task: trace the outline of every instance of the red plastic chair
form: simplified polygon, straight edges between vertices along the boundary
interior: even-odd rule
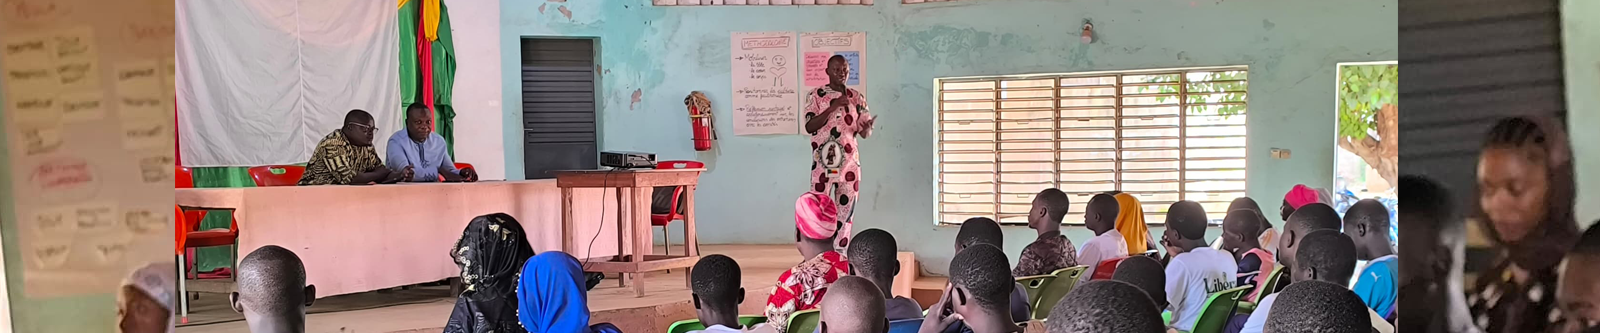
[[[304,166],[282,165],[269,165],[249,168],[248,171],[254,182],[257,187],[278,186],[293,186],[297,185],[305,170]]]
[[[188,167],[176,166],[175,173],[175,188],[194,188],[194,185],[192,172]]]
[[[469,163],[454,163],[455,168],[459,170],[472,169],[476,173],[475,168]],[[441,175],[438,180],[442,182],[446,179]]]
[[[678,211],[679,204],[678,200],[686,187],[679,186],[674,189],[668,212],[667,214],[651,214],[651,223],[653,227],[658,226],[662,228],[664,236],[664,241],[665,255],[670,255],[670,231],[669,226],[671,222],[681,220],[684,218],[683,212]],[[681,160],[677,161],[664,161],[658,162],[656,169],[681,169],[704,168],[704,163],[696,161]],[[688,245],[686,241],[684,253],[688,253],[687,248]]]
[[[1128,257],[1122,257],[1118,258],[1104,260],[1098,263],[1094,272],[1090,279],[1093,280],[1108,280],[1112,278],[1114,270],[1119,263]]]
[[[236,219],[231,220],[228,229],[199,230],[201,222],[210,210],[226,210],[231,212],[231,209],[194,208],[185,212],[182,206],[175,205],[174,225],[175,235],[175,251],[180,275],[179,292],[184,296],[180,302],[182,322],[187,323],[188,303],[189,298],[186,286],[191,270],[191,252],[193,248],[224,246],[232,247],[229,263],[230,267],[230,279],[237,276],[238,224]],[[179,166],[176,171],[175,188],[193,188],[193,179],[191,169]],[[198,273],[194,276],[198,280]]]

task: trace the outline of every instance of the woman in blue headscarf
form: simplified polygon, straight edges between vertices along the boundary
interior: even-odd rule
[[[586,279],[578,261],[566,252],[551,251],[539,254],[528,260],[522,269],[518,279],[516,292],[519,298],[517,318],[528,333],[621,333],[616,327],[608,323],[590,325],[590,311],[587,305],[587,297],[584,285]]]

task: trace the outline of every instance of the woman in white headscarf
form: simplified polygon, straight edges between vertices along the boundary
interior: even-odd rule
[[[176,299],[176,267],[174,262],[159,262],[149,264],[133,271],[123,282],[118,294],[118,328],[121,333],[173,333],[175,328],[174,306]]]

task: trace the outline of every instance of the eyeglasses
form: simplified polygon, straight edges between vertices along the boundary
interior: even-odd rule
[[[364,132],[371,133],[375,132],[377,128],[374,126],[360,123],[352,122],[347,122],[346,125],[353,125],[363,130]]]

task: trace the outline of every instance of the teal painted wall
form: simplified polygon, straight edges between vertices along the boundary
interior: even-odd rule
[[[1600,127],[1600,2],[1584,0],[1565,0],[1562,8],[1566,95],[1568,106],[1568,120],[1573,146],[1578,185],[1578,202],[1575,213],[1581,225],[1588,225],[1600,219],[1600,171],[1600,131],[1595,130]]]
[[[861,141],[864,179],[856,229],[883,228],[897,236],[903,249],[915,251],[931,272],[942,273],[949,262],[956,227],[935,226],[934,79],[939,77],[1234,65],[1250,66],[1249,192],[1271,210],[1293,184],[1332,185],[1335,63],[1397,59],[1396,6],[1393,0],[1213,0],[1207,1],[1129,0],[1120,1],[996,0],[904,5],[895,0],[879,0],[875,6],[721,6],[655,7],[646,0],[552,1],[501,1],[501,64],[507,74],[518,70],[520,36],[596,37],[601,41],[601,145],[604,150],[652,151],[661,159],[694,159],[707,162],[710,170],[701,178],[698,211],[703,243],[792,243],[792,201],[805,189],[810,159],[804,136],[733,136],[729,129],[729,38],[732,31],[866,31],[870,55],[864,70],[869,82],[866,92],[881,120],[872,138]],[[683,97],[698,89],[711,98],[721,128],[718,152],[692,152]],[[522,179],[519,76],[503,75],[508,179]],[[1017,253],[1035,236],[1025,227],[1007,228],[1007,253]],[[1086,18],[1094,21],[1099,39],[1089,46],[1078,42],[1079,23]],[[1293,159],[1270,159],[1269,148],[1291,148]],[[1093,235],[1074,226],[1067,235],[1079,244]]]

